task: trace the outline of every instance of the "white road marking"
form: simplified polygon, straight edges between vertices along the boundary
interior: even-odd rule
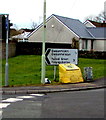
[[[3,111],[1,109],[0,112],[0,116],[1,116]]]
[[[2,102],[13,102],[22,101],[23,99],[11,98],[9,98],[5,100],[2,100]]]
[[[5,108],[9,105],[11,104],[9,103],[0,103],[0,108]],[[0,110],[0,112],[1,112],[1,111]]]
[[[29,95],[36,96],[44,96],[44,94],[31,94]]]
[[[15,98],[9,98],[5,100],[2,100],[2,103],[0,103],[0,108],[5,108],[9,105],[11,104],[9,103],[15,102],[21,101],[26,98],[26,99],[35,98],[37,96],[44,96],[44,94],[30,94],[30,96],[18,96]],[[0,116],[2,113],[2,111],[0,111]],[[7,102],[8,102],[8,103],[4,103]]]
[[[33,96],[19,96],[16,98],[24,98],[22,99],[27,98],[25,99],[32,98],[36,98]]]
[[[2,119],[2,112],[4,111],[0,110],[0,120]]]

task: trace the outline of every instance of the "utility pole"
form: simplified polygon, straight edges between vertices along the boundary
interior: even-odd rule
[[[46,0],[44,0],[44,9],[43,13],[44,11],[43,16],[43,36],[42,49],[42,65],[41,78],[41,83],[44,84],[45,82],[45,48],[46,34]]]
[[[9,18],[8,20],[9,16],[7,13],[5,16],[6,17],[5,21],[6,35],[6,58],[5,71],[5,86],[6,86],[10,85],[8,83],[8,65],[9,67],[8,62],[8,34],[9,30],[8,32],[9,28]]]

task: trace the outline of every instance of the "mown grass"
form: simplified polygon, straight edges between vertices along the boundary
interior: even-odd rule
[[[41,82],[41,56],[35,55],[20,55],[22,56],[18,56],[11,58],[9,58],[9,85],[11,86],[26,85],[24,86],[29,85],[39,85]],[[83,68],[86,67],[93,67],[93,74],[94,79],[100,78],[104,76],[104,63],[106,60],[95,59],[91,59],[79,58],[79,62],[78,66],[81,68],[83,74]],[[46,66],[46,77],[50,79],[52,82],[54,78],[54,76],[53,72],[54,67],[55,66]],[[5,70],[5,60],[3,60],[2,63],[2,84],[4,87]],[[58,81],[59,79],[59,77],[58,72],[59,74],[58,65],[57,67],[56,80]]]
[[[83,71],[84,67],[92,67],[93,69],[93,78],[96,79],[106,76],[105,69],[105,64],[106,60],[100,59],[91,59],[83,58],[79,58],[79,65],[78,65],[81,69],[83,74],[84,70]]]

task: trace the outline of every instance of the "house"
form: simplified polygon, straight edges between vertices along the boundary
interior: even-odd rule
[[[24,29],[16,30],[16,33],[15,30],[14,32],[12,28],[10,32],[12,35],[11,36],[11,40],[13,40],[13,39],[18,41],[19,42],[27,42],[28,40],[28,36],[32,31],[33,33],[33,29]]]
[[[33,29],[22,28],[18,31],[21,33],[28,32],[33,32],[35,30]]]
[[[10,38],[13,36],[20,34],[22,33],[14,28],[10,28]]]
[[[24,32],[22,33],[11,37],[12,40],[17,40],[19,42],[27,42],[28,40],[28,35],[31,33],[29,32]]]
[[[102,23],[96,22],[91,20],[87,20],[83,23],[87,26],[85,27],[106,27],[106,25],[105,21]]]
[[[98,51],[106,51],[105,48],[106,48],[105,44],[106,40],[106,34],[105,36],[106,28],[105,29],[106,25],[105,21],[102,23],[97,22],[90,20],[88,20],[84,22],[85,25],[90,32],[91,32],[95,39],[93,40],[92,41],[92,49]]]
[[[66,44],[70,45],[70,48],[75,48],[76,43],[77,43],[79,50],[88,50],[101,51],[105,51],[104,47],[105,49],[104,43],[106,39],[106,37],[104,33],[106,29],[105,27],[96,27],[96,26],[92,24],[92,26],[90,27],[87,26],[77,19],[74,19],[57,15],[53,14],[51,16],[47,18],[46,23],[47,24],[46,27],[46,43],[64,44],[65,46]],[[43,24],[42,22],[28,37],[28,41],[31,42],[42,43],[43,31]]]

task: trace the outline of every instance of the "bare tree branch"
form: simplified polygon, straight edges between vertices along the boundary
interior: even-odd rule
[[[102,12],[97,16],[90,16],[86,17],[86,20],[91,20],[96,22],[100,22],[101,23],[106,22],[106,12],[104,11]]]
[[[35,29],[37,27],[37,23],[33,21],[32,21],[31,25],[31,29]]]

